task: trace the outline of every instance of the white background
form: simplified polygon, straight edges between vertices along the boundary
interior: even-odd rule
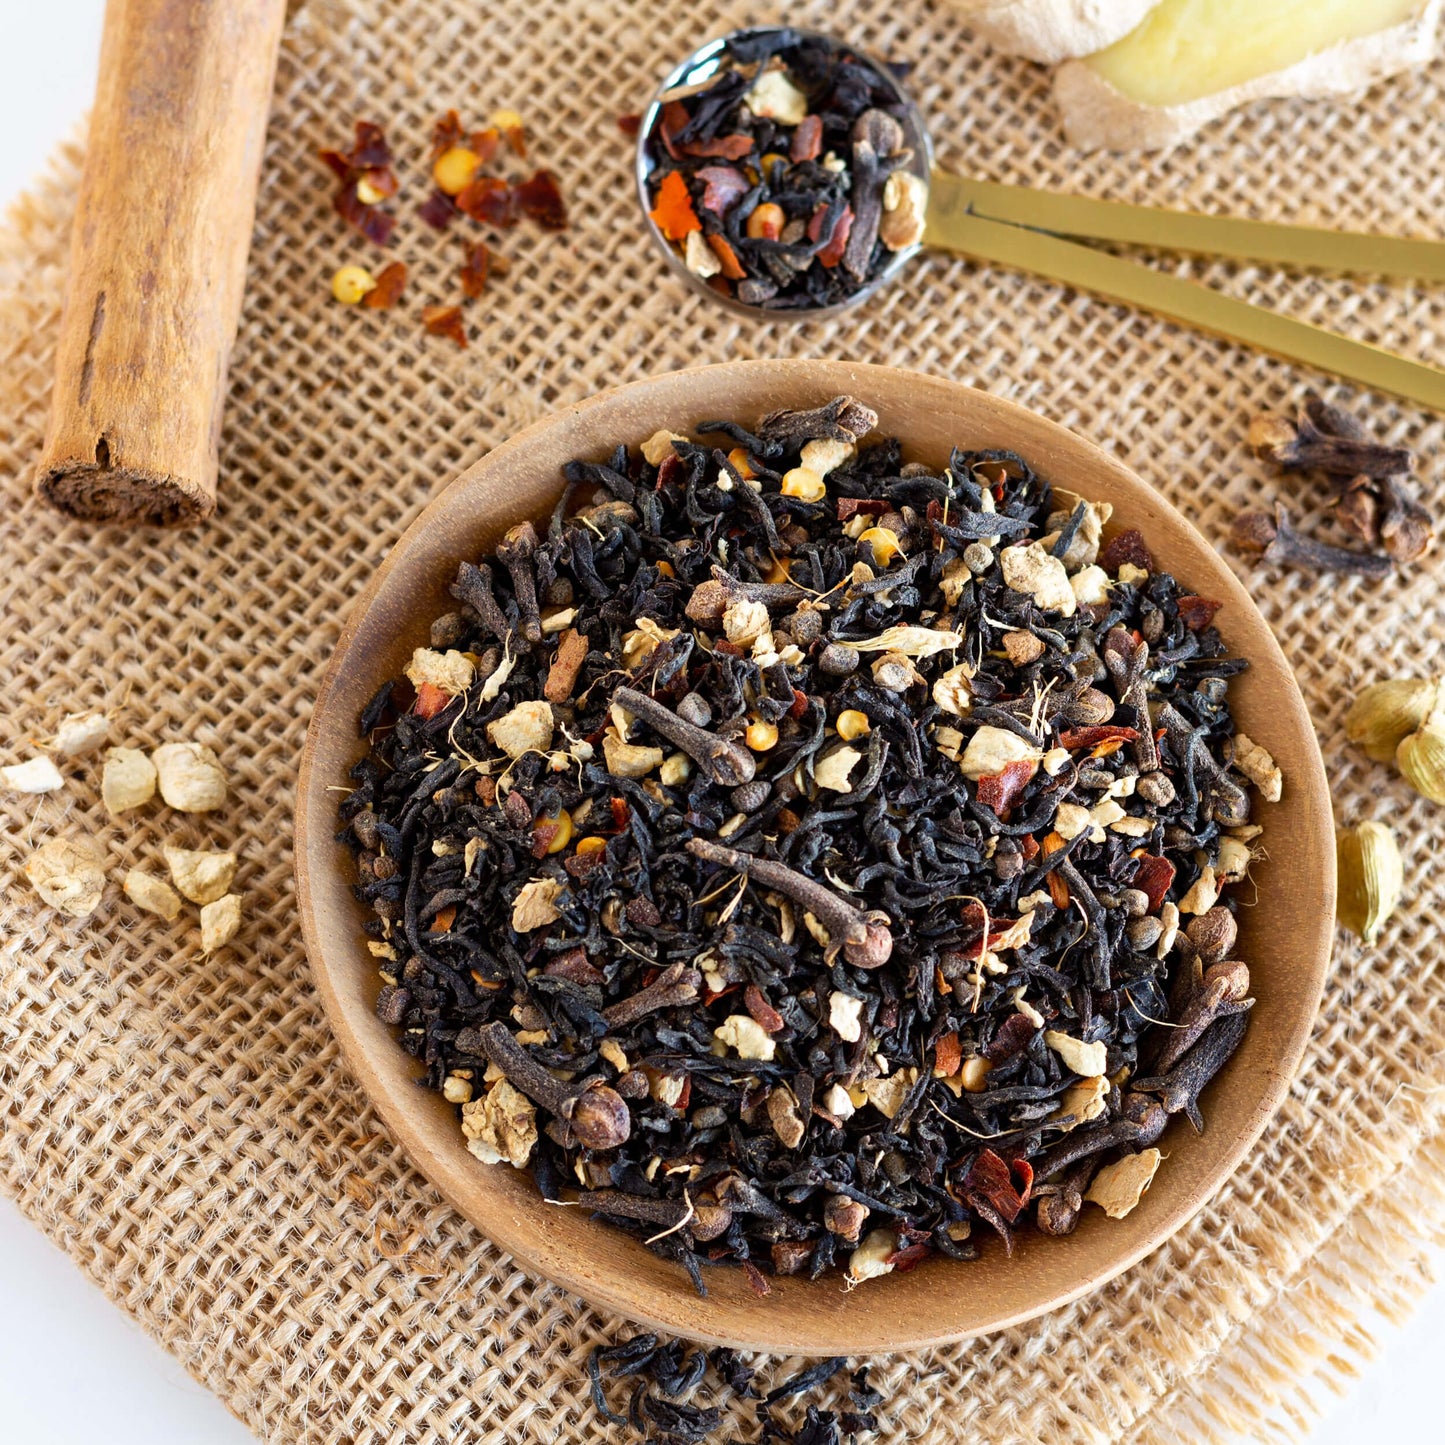
[[[159,1346],[104,1297],[7,1202],[0,1199],[0,1436],[19,1445],[121,1445],[247,1445],[253,1438]],[[69,134],[88,106],[93,89],[103,0],[8,0],[4,38],[9,65],[0,93],[0,203],[8,204],[58,141]],[[1371,1325],[1383,1351],[1343,1403],[1321,1388],[1313,1393],[1324,1414],[1313,1438],[1317,1445],[1358,1445],[1363,1440],[1389,1439],[1433,1442],[1445,1439],[1439,1392],[1445,1357],[1445,1288],[1437,1287],[1405,1330]]]

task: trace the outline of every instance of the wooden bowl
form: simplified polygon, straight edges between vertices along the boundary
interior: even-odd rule
[[[1333,830],[1327,784],[1310,719],[1282,652],[1244,589],[1193,527],[1146,484],[1094,445],[1024,409],[946,380],[877,366],[805,361],[752,361],[668,374],[610,391],[534,424],[463,472],[411,525],[365,590],[343,631],[318,697],[301,766],[296,819],[296,871],[305,942],[330,1020],[363,1086],[416,1165],[479,1230],[542,1275],[576,1292],[600,1310],[706,1342],[811,1355],[896,1351],[953,1341],[1018,1323],[1092,1291],[1157,1247],[1209,1201],[1251,1148],[1286,1093],[1314,1021],[1329,956],[1334,906]],[[1053,1240],[1023,1229],[1014,1258],[988,1243],[977,1262],[930,1261],[911,1273],[891,1273],[845,1295],[840,1277],[773,1279],[771,1296],[759,1301],[736,1270],[708,1271],[709,1298],[697,1299],[681,1269],[654,1256],[639,1241],[574,1209],[545,1206],[527,1174],[478,1162],[465,1148],[452,1105],[414,1083],[418,1068],[372,1011],[379,982],[360,935],[364,912],[352,897],[353,861],[335,840],[337,788],[361,752],[357,715],[385,679],[399,675],[414,647],[426,644],[430,619],[452,606],[446,590],[460,559],[480,559],[510,524],[547,514],[561,490],[561,464],[576,457],[604,458],[620,439],[635,445],[660,428],[680,430],[714,417],[753,420],[773,408],[810,406],[849,392],[879,411],[881,431],[906,438],[911,455],[941,466],[953,445],[1014,448],[1044,476],[1088,497],[1113,502],[1119,523],[1141,528],[1159,562],[1199,593],[1225,602],[1218,623],[1232,650],[1252,662],[1233,690],[1240,726],[1274,755],[1286,776],[1283,802],[1259,805],[1270,855],[1255,866],[1259,905],[1242,909],[1239,955],[1250,964],[1258,1001],[1242,1048],[1204,1096],[1205,1134],[1176,1119],[1161,1142],[1168,1159],[1138,1208],[1119,1222],[1088,1206],[1074,1235]]]

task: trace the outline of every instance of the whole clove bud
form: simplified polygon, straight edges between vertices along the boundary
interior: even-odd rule
[[[1234,914],[1226,907],[1217,905],[1205,913],[1192,918],[1186,929],[1187,936],[1198,952],[1202,963],[1207,966],[1227,958],[1237,940],[1238,930]]]
[[[832,1233],[839,1236],[845,1243],[853,1243],[858,1240],[863,1225],[871,1213],[867,1206],[845,1195],[833,1194],[826,1202],[824,1208],[824,1226]]]
[[[1241,550],[1261,554],[1266,561],[1316,572],[1336,571],[1377,578],[1389,575],[1394,565],[1390,558],[1336,547],[1313,540],[1295,532],[1283,507],[1278,507],[1274,518],[1264,511],[1246,511],[1236,517],[1231,528],[1232,541]]]

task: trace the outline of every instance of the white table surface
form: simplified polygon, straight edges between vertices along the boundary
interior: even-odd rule
[[[44,1239],[8,1201],[0,1203],[0,1438],[34,1445],[217,1445],[246,1445],[254,1438],[167,1353],[85,1279],[59,1250]],[[0,95],[0,204],[8,203],[87,109],[93,89],[103,0],[9,0],[5,7],[8,71]],[[1355,1445],[1373,1439],[1445,1440],[1439,1397],[1439,1376],[1445,1357],[1445,1287],[1436,1287],[1414,1319],[1404,1329],[1370,1323],[1382,1350],[1342,1401],[1323,1388],[1313,1392],[1323,1416],[1311,1439],[1315,1445]],[[1436,1255],[1436,1269],[1445,1274],[1445,1255]]]

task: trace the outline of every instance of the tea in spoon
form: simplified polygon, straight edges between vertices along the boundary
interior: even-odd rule
[[[814,316],[831,314],[871,296],[925,244],[1026,271],[1126,303],[1445,411],[1445,372],[1078,243],[1104,241],[1312,269],[1445,282],[1445,243],[1216,217],[1092,199],[962,177],[934,167],[928,127],[892,69],[833,37],[788,26],[735,31],[698,49],[669,75],[643,117],[636,156],[639,194],[652,233],[675,271],[733,309],[756,315]]]

